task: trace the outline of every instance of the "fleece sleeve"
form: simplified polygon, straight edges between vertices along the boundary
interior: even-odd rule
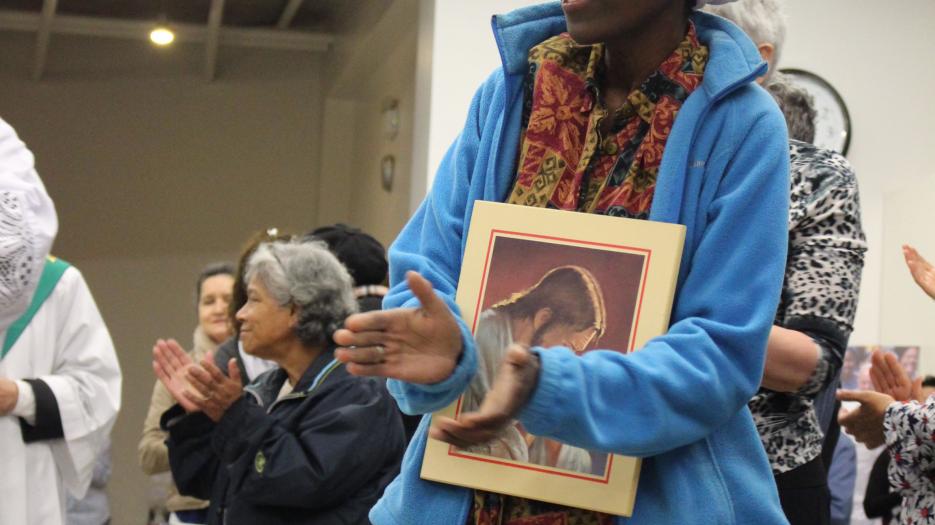
[[[540,380],[520,419],[530,432],[586,448],[642,457],[659,454],[704,438],[743,409],[758,386],[764,365],[766,340],[778,303],[787,248],[788,179],[788,147],[782,117],[769,111],[754,120],[736,113],[732,122],[750,121],[736,144],[725,144],[711,158],[705,175],[718,181],[711,194],[694,252],[680,268],[683,280],[676,296],[669,332],[649,341],[642,349],[627,355],[611,351],[591,351],[580,358],[565,348],[537,349],[541,359]]]

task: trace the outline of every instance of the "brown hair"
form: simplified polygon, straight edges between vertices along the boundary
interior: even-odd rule
[[[259,231],[250,236],[242,248],[241,254],[238,260],[231,300],[228,314],[235,332],[239,333],[240,325],[236,318],[236,313],[246,304],[247,298],[247,284],[245,281],[245,274],[247,263],[250,257],[256,250],[261,243],[277,241],[290,240],[293,236],[279,233],[278,229],[271,228],[264,231]]]
[[[606,312],[601,287],[593,275],[582,267],[569,265],[555,268],[549,271],[532,287],[512,295],[507,299],[496,304],[491,308],[504,310],[513,318],[530,318],[540,309],[549,308],[552,312],[552,322],[570,325],[578,330],[594,326],[598,339],[606,330]]]

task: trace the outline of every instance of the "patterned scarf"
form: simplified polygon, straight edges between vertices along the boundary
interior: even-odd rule
[[[699,43],[694,27],[691,23],[684,40],[639,87],[630,92],[622,106],[612,111],[604,106],[598,89],[604,54],[604,45],[578,46],[567,33],[556,36],[531,49],[529,55],[530,67],[524,111],[524,125],[517,178],[508,203],[638,218],[647,218],[665,145],[678,111],[685,100],[701,83],[708,56],[708,49]],[[602,137],[601,128],[611,131]]]
[[[631,92],[622,106],[612,111],[604,107],[598,88],[604,53],[603,45],[579,46],[565,33],[549,39],[530,49],[518,174],[508,203],[644,219],[648,216],[666,141],[681,105],[701,83],[709,50],[698,41],[694,25],[690,23],[684,40],[639,87]],[[611,525],[614,519],[612,515],[476,490],[467,525]],[[601,136],[601,129],[610,129],[607,138]],[[608,125],[603,122],[608,117],[613,120]]]

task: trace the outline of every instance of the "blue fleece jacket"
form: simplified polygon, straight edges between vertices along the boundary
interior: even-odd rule
[[[754,46],[740,30],[720,18],[697,12],[692,15],[701,41],[711,50],[702,85],[683,104],[669,136],[658,178],[649,220],[683,224],[687,231],[669,332],[648,342],[641,351],[626,355],[610,351],[592,351],[579,358],[567,348],[541,352],[540,382],[519,418],[530,432],[577,446],[644,458],[633,516],[617,523],[746,524],[785,523],[768,463],[746,404],[758,387],[764,364],[766,341],[779,299],[787,246],[788,150],[784,120],[769,95],[753,83],[766,69]],[[559,3],[524,8],[492,20],[503,64],[476,92],[463,130],[442,161],[431,192],[390,249],[392,288],[384,303],[386,308],[417,305],[404,280],[405,271],[416,270],[429,279],[452,310],[471,211],[476,200],[504,201],[513,183],[519,142],[523,84],[529,48],[566,29]],[[400,475],[369,514],[374,525],[462,525],[471,504],[471,490],[419,479],[429,419],[424,418],[407,452]],[[432,386],[389,381],[390,390],[406,413],[428,413],[448,405],[464,391],[477,366],[474,344],[466,324],[461,322],[464,351],[451,377]]]

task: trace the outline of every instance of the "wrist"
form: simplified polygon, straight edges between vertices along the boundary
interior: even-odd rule
[[[16,406],[19,396],[19,387],[15,381],[7,379],[2,379],[0,382],[0,415],[6,415],[11,413]]]

